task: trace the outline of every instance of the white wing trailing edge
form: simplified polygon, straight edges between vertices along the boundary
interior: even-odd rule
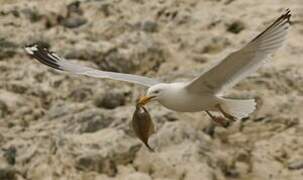
[[[291,12],[288,10],[283,14],[266,29],[241,49],[230,54],[218,64],[190,82],[187,86],[187,89],[192,92],[198,93],[205,92],[220,94],[226,90],[232,87],[237,83],[249,75],[257,70],[263,63],[266,58],[275,51],[282,46],[285,41],[290,25]]]
[[[48,51],[48,49],[44,48],[41,47],[36,44],[26,46],[25,49],[28,54],[36,59],[41,63],[48,66],[58,70],[69,72],[75,74],[84,75],[97,78],[103,78],[117,80],[124,81],[141,85],[148,87],[152,86],[159,83],[159,81],[155,79],[137,75],[127,74],[114,72],[102,71],[91,68],[73,63],[65,59],[60,57],[53,52]]]

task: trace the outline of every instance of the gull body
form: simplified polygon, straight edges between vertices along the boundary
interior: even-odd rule
[[[213,94],[205,92],[206,93],[193,93],[189,92],[186,88],[187,84],[186,82],[178,82],[176,83],[162,83],[155,85],[151,87],[147,90],[146,96],[151,97],[149,96],[154,96],[156,97],[151,100],[157,101],[162,105],[167,108],[175,111],[184,112],[195,112],[208,110],[212,110],[216,109],[214,108],[216,104],[220,103],[220,99]]]

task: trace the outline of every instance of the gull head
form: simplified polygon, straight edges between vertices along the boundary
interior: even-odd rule
[[[161,99],[163,99],[168,92],[169,88],[169,84],[161,83],[159,84],[157,84],[149,88],[145,96],[140,97],[138,104],[143,106],[144,105],[152,101],[161,101]]]

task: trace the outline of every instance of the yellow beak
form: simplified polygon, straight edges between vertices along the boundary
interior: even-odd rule
[[[156,97],[154,96],[143,96],[139,98],[138,104],[142,106],[146,104],[152,100],[152,99]]]

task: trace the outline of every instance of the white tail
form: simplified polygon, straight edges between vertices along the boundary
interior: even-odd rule
[[[246,117],[255,110],[256,106],[256,103],[254,99],[243,100],[231,99],[220,98],[221,100],[221,106],[224,111],[239,119]]]

